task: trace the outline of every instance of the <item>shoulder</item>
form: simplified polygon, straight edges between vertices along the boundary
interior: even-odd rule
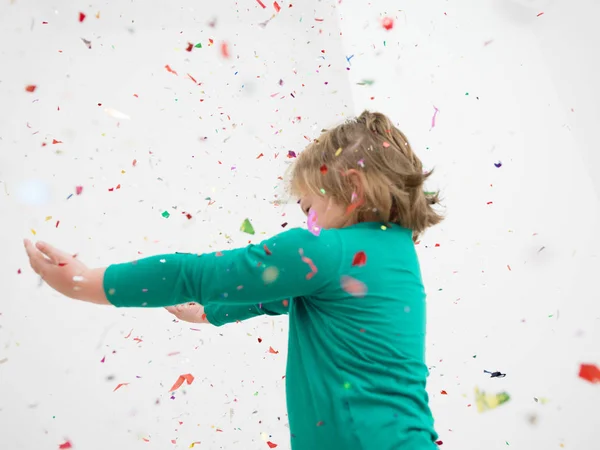
[[[337,229],[324,230],[317,236],[312,233],[308,230],[303,228],[294,228],[278,234],[264,243],[269,243],[280,250],[294,250],[298,253],[301,249],[303,254],[309,252],[316,254],[330,255],[338,257],[342,249],[342,241],[340,233]]]

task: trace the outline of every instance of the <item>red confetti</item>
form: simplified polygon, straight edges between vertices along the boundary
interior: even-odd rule
[[[277,2],[276,0],[273,4],[274,8],[275,8],[276,12],[280,12],[281,8]]]
[[[258,339],[258,343],[262,343],[262,338],[259,337]]]
[[[112,391],[114,392],[120,388],[124,386],[126,386],[130,383],[121,383],[119,384],[118,384],[116,388]]]
[[[272,254],[272,253],[269,248],[268,248],[266,244],[264,244],[264,247],[263,247],[265,251],[266,255],[271,256]]]
[[[125,339],[129,338],[131,336],[133,329],[129,331],[131,332],[126,336],[125,335]]]
[[[366,294],[367,289],[365,284],[360,281],[348,276],[343,276],[341,279],[341,286],[344,291],[356,297],[363,298]]]
[[[56,223],[55,228],[59,228],[58,227],[60,223],[59,219]]]
[[[539,12],[541,13],[537,14],[537,17],[539,17],[543,15],[545,13],[543,12]]]
[[[186,374],[184,375],[180,375],[177,380],[169,391],[170,392],[172,392],[178,389],[183,385],[184,381],[189,385],[191,385],[194,380],[194,376],[190,374]]]
[[[448,395],[446,391],[444,390],[443,389],[440,393],[442,394],[440,395]]]
[[[64,142],[54,139],[53,140],[52,144],[60,144]]]
[[[261,0],[257,0],[258,4],[264,9],[266,9],[266,5],[264,3],[263,4]]]
[[[267,441],[267,445],[272,449],[277,447],[278,445],[270,441]]]
[[[72,444],[68,440],[64,443],[59,445],[59,449],[63,450],[64,449],[69,449],[73,448]]]
[[[385,17],[382,22],[383,29],[390,30],[392,29],[394,25],[394,21],[393,19],[389,17]]]
[[[264,156],[263,152],[262,154],[261,152],[256,159],[259,159]]]
[[[437,443],[435,444],[439,446],[443,445],[443,441],[439,440],[434,443]]]
[[[79,14],[79,21],[80,23],[84,21],[86,17],[86,14],[85,14],[81,12]]]
[[[194,44],[188,42],[188,47],[187,45],[186,50],[187,52],[191,52],[194,46]]]
[[[326,165],[324,164],[320,167],[320,171],[324,176],[327,173],[328,169]]]
[[[83,188],[82,186],[76,186],[76,195],[80,195],[82,194]]]
[[[172,69],[171,69],[169,65],[165,65],[165,68],[167,71],[176,75],[178,75],[177,72]]]
[[[230,56],[228,48],[228,44],[226,42],[222,42],[221,45],[221,53],[224,58],[229,58]]]
[[[269,353],[273,354],[277,354],[280,352],[275,350],[271,347],[269,347]]]
[[[22,273],[21,269],[18,269],[18,274],[21,274]]]
[[[579,377],[583,379],[592,383],[600,383],[600,369],[598,366],[591,364],[581,364],[579,373]]]
[[[352,266],[363,266],[365,265],[367,260],[366,255],[364,251],[360,251],[355,254],[353,259]]]
[[[37,86],[35,85],[30,85],[26,86],[25,90],[28,92],[33,93],[37,88]]]
[[[289,300],[285,299],[287,300],[283,300],[282,303],[284,307],[288,307],[289,303]]]

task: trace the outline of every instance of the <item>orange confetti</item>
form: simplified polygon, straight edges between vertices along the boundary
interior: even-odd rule
[[[189,385],[191,385],[194,380],[194,376],[190,374],[186,374],[184,375],[180,375],[175,383],[169,391],[170,392],[172,392],[178,389],[183,385],[184,381]]]
[[[269,349],[269,353],[273,354],[277,354],[280,352],[275,350],[270,346]]]
[[[114,392],[120,388],[124,386],[126,386],[130,383],[121,383],[116,386],[116,388],[112,391]]]
[[[52,144],[61,144],[64,142],[54,139],[53,140]]]
[[[28,92],[33,93],[37,88],[37,86],[35,85],[30,85],[26,86],[25,90]]]
[[[591,383],[600,383],[600,369],[596,365],[590,364],[581,364],[579,373],[579,377]]]
[[[176,75],[178,75],[177,72],[172,69],[171,68],[169,65],[166,65],[165,68],[167,71]]]
[[[442,390],[441,393],[441,395],[448,395],[446,391],[444,390]]]
[[[309,280],[318,272],[318,270],[313,261],[309,258],[304,256],[304,254],[303,249],[299,249],[299,252],[301,256],[302,261],[309,265],[310,269],[311,267],[311,273],[306,274],[306,279]]]

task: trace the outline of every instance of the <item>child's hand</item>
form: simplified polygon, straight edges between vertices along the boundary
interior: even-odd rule
[[[182,321],[194,323],[210,323],[207,319],[206,315],[204,312],[204,308],[202,305],[195,303],[188,303],[164,308],[171,313],[180,320]]]
[[[36,242],[35,247],[31,241],[25,239],[24,244],[32,268],[50,287],[64,295],[73,298],[80,299],[79,291],[80,291],[88,270],[87,266],[75,258],[75,256],[59,250],[43,242]]]

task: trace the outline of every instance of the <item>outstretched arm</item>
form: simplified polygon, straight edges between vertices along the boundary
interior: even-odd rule
[[[327,229],[318,237],[303,229],[293,229],[275,236],[259,245],[251,245],[245,248],[202,255],[184,254],[168,254],[141,259],[130,263],[112,265],[105,269],[89,269],[73,257],[50,247],[46,244],[38,244],[38,252],[29,241],[26,245],[32,266],[51,287],[69,297],[99,304],[112,304],[119,307],[158,307],[175,305],[190,302],[197,302],[203,305],[243,305],[247,307],[279,301],[283,299],[311,295],[323,290],[331,283],[336,283],[342,256],[342,249],[337,231]]]
[[[216,326],[221,326],[227,324],[245,320],[263,315],[273,316],[287,314],[290,301],[286,300],[254,305],[232,305],[210,304],[204,309],[208,322]]]

